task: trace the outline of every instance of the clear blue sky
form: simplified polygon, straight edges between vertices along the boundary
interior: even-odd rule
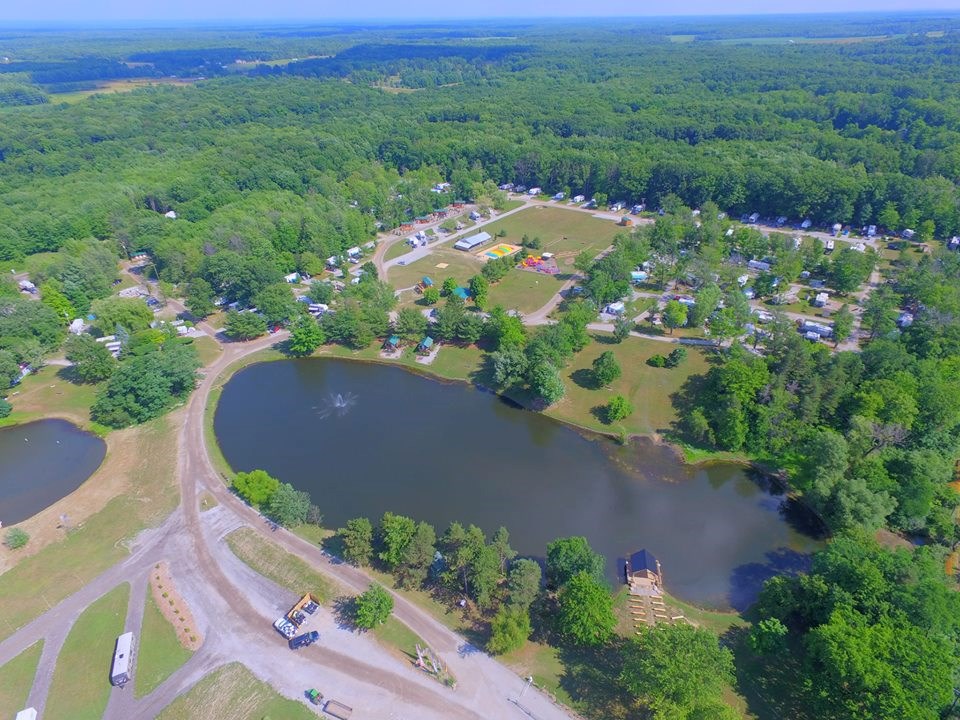
[[[278,21],[289,20],[322,21],[343,19],[366,20],[406,18],[411,19],[438,19],[455,18],[629,16],[745,14],[812,12],[857,12],[932,9],[960,10],[960,0],[485,0],[479,2],[458,2],[454,0],[354,0],[348,3],[329,0],[159,0],[134,2],[126,0],[0,0],[0,25],[8,22],[39,21],[96,23],[136,20],[161,21],[188,20]]]

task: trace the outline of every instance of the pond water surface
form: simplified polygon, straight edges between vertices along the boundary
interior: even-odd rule
[[[501,524],[510,530],[512,546],[523,555],[542,558],[547,542],[561,536],[582,535],[607,558],[610,580],[617,581],[618,558],[645,547],[661,560],[667,590],[685,600],[716,608],[746,608],[766,577],[802,570],[819,542],[805,532],[803,513],[739,465],[719,464],[696,468],[681,464],[670,449],[643,441],[622,448],[605,439],[592,439],[539,414],[518,409],[490,394],[462,384],[441,383],[394,367],[328,359],[267,362],[241,370],[224,388],[215,417],[215,432],[227,461],[237,470],[261,469],[308,492],[323,514],[325,526],[338,527],[357,515],[377,519],[388,510],[433,523],[440,534],[452,520],[479,525],[490,535]]]
[[[72,492],[94,473],[104,458],[107,446],[101,439],[64,420],[49,419],[0,429],[0,521],[5,526],[12,525],[32,516]]]

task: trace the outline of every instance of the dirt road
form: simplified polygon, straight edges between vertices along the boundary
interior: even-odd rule
[[[318,548],[285,531],[271,529],[258,514],[231,495],[210,462],[203,427],[204,412],[211,390],[224,382],[219,374],[235,361],[285,339],[285,332],[251,342],[225,344],[223,354],[207,370],[186,408],[178,412],[180,421],[178,474],[182,504],[162,525],[141,534],[132,545],[130,556],[0,643],[0,666],[43,637],[46,643],[28,702],[43,714],[59,650],[82,609],[122,582],[130,582],[133,588],[126,629],[139,629],[148,573],[157,562],[166,559],[179,589],[189,605],[205,641],[196,655],[145,698],[135,699],[131,688],[112,690],[105,718],[152,717],[210,672],[228,662],[239,661],[287,697],[301,701],[306,688],[322,685],[325,693],[351,705],[364,717],[472,720],[522,718],[525,712],[514,702],[523,687],[523,680],[405,599],[396,596],[395,614],[438,653],[458,682],[456,689],[447,688],[398,658],[368,636],[340,627],[329,609],[315,617],[323,640],[295,656],[272,628],[272,621],[288,608],[293,596],[250,570],[229,551],[223,539],[234,528],[249,526],[305,559],[352,593],[364,590],[371,581],[361,570],[334,562]],[[534,689],[521,698],[528,716],[549,720],[572,717],[568,712]],[[199,513],[200,492],[210,492],[220,503],[214,510]],[[109,664],[109,658],[97,658],[99,665]]]

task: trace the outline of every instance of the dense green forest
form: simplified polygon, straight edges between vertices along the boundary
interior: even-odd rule
[[[559,371],[592,340],[586,329],[600,307],[629,293],[632,269],[646,263],[658,288],[683,284],[696,304],[667,303],[665,326],[707,329],[715,340],[735,342],[677,394],[674,439],[700,450],[738,452],[773,468],[836,536],[806,575],[770,580],[751,616],[749,637],[725,637],[736,663],[700,634],[625,644],[611,641],[609,627],[561,631],[542,620],[593,595],[595,578],[552,580],[539,623],[558,645],[588,647],[617,674],[617,705],[656,719],[720,717],[721,681],[700,699],[690,677],[652,684],[652,664],[680,648],[741,690],[765,717],[934,719],[950,705],[960,647],[955,578],[945,577],[943,558],[959,540],[953,478],[960,447],[960,259],[941,242],[960,233],[960,16],[920,15],[599,23],[491,23],[452,28],[444,25],[76,32],[9,30],[0,48],[0,385],[63,346],[79,381],[103,383],[92,414],[99,423],[119,427],[156,417],[191,392],[199,362],[193,348],[170,327],[149,327],[153,316],[141,302],[113,299],[118,260],[146,251],[159,288],[203,318],[224,302],[261,311],[228,313],[225,333],[236,340],[257,337],[274,324],[290,323],[292,354],[309,354],[328,340],[361,349],[392,331],[415,343],[427,326],[418,308],[402,308],[392,325],[393,289],[370,267],[340,294],[325,282],[310,287],[312,301],[336,306],[317,323],[281,279],[293,271],[319,276],[328,258],[458,199],[502,207],[498,184],[510,182],[664,210],[654,223],[620,234],[606,258],[578,257],[583,296],[562,306],[554,323],[533,331],[500,307],[480,317],[489,288],[512,270],[512,261],[488,263],[470,282],[470,305],[451,295],[436,311],[437,339],[483,347],[495,384],[550,405],[565,394]],[[417,548],[466,548],[450,587],[485,569],[490,588],[464,588],[474,601],[496,613],[502,648],[530,634],[531,580],[514,579],[478,529],[453,528],[442,538],[408,518],[385,518],[375,539],[371,522],[340,536],[363,535],[358,563],[380,562],[413,587],[423,584],[426,564],[390,554],[391,523]],[[774,269],[753,279],[757,297],[775,295],[777,282],[813,276],[858,309],[866,338],[854,352],[807,342],[782,314],[741,346],[752,311],[735,279],[750,259],[767,259]],[[914,229],[929,251],[906,250],[884,267],[879,287],[858,299],[857,293],[879,267],[878,253],[826,249],[732,223],[729,217],[753,213],[823,226],[876,224],[890,236]],[[159,80],[174,75],[191,83],[80,97],[62,94],[135,78]],[[91,314],[94,334],[123,336],[119,360],[88,335],[65,342],[68,321]],[[20,294],[9,270],[28,272],[39,301]],[[846,304],[834,317],[837,343],[851,322]],[[916,320],[898,328],[903,309]],[[877,545],[877,532],[900,548]],[[610,708],[588,707],[599,718]]]

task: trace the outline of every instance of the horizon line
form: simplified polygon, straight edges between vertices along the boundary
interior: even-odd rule
[[[414,15],[382,16],[372,19],[368,17],[302,17],[280,18],[271,17],[229,18],[225,17],[165,18],[134,17],[111,19],[36,19],[0,20],[0,28],[15,28],[28,29],[52,26],[60,28],[107,29],[119,26],[137,25],[160,28],[171,25],[179,26],[193,24],[229,26],[233,27],[254,25],[263,26],[313,25],[334,26],[349,25],[372,26],[387,24],[397,25],[442,24],[450,22],[507,23],[531,22],[554,23],[577,21],[729,19],[857,16],[882,16],[892,18],[902,16],[934,14],[960,17],[960,7],[954,8],[908,8],[893,10],[842,10],[790,11],[710,13],[658,13],[636,14],[569,15],[443,16],[418,16]]]

